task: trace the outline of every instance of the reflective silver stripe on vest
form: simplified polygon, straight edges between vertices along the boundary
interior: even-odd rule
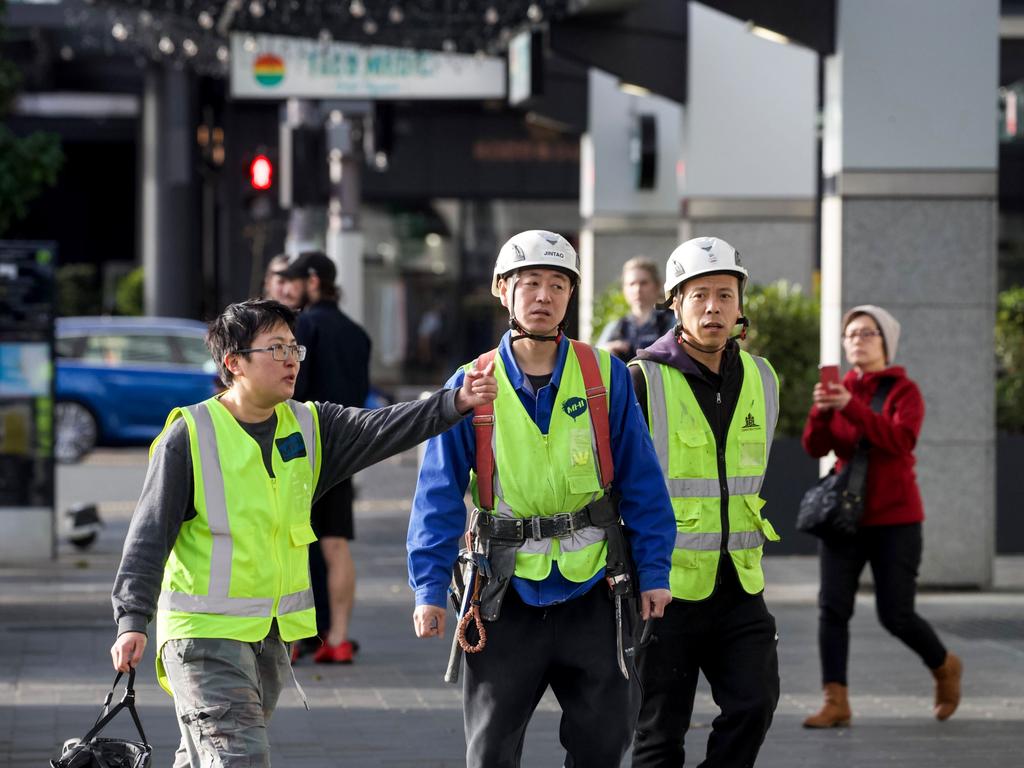
[[[314,608],[314,599],[312,589],[309,588],[301,591],[282,596],[279,602],[278,615],[284,615]]]
[[[316,444],[313,412],[305,405],[294,400],[287,400],[288,404],[299,424],[314,480],[316,472]]]
[[[590,545],[603,541],[606,537],[606,533],[604,529],[596,526],[591,526],[559,540],[561,551],[570,552],[579,551]]]
[[[207,523],[213,538],[207,595],[211,598],[227,598],[230,594],[230,583],[233,552],[233,545],[225,496],[223,475],[220,468],[216,434],[208,407],[204,402],[188,407],[195,423],[204,493]]]
[[[717,551],[721,549],[722,533],[693,533],[677,532],[675,548],[680,549],[702,551]],[[730,533],[728,543],[728,551],[734,551],[755,548],[761,546],[766,539],[761,531],[748,531],[746,532]]]
[[[655,449],[664,477],[669,479],[669,456],[668,423],[664,384],[658,364],[647,360],[637,360],[644,373],[648,388],[648,413],[650,428]],[[670,496],[678,495],[672,493],[670,488]]]
[[[299,424],[310,465],[312,478],[311,483],[311,494],[315,491],[316,475],[316,458],[317,444],[315,432],[314,415],[309,407],[294,400],[289,400],[288,404]],[[301,591],[282,596],[278,605],[278,615],[282,616],[288,614],[314,608],[314,599],[312,587]],[[310,571],[309,583],[312,584],[312,576]]]
[[[273,598],[237,598],[194,595],[164,589],[161,591],[158,603],[159,609],[179,612],[223,615],[239,617],[270,618],[273,607]]]
[[[670,496],[674,498],[720,498],[721,492],[719,479],[690,479],[668,478],[666,481]],[[758,494],[763,480],[763,476],[745,476],[729,478],[727,483],[730,496]]]
[[[776,381],[768,363],[765,359],[757,356],[752,356],[761,376],[765,402],[766,434],[766,459],[770,452],[779,414],[779,394]]]

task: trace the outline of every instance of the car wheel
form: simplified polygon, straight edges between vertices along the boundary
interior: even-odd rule
[[[95,418],[85,406],[75,402],[57,402],[55,409],[55,434],[54,455],[57,461],[63,463],[73,463],[79,461],[96,446],[98,435],[98,426]]]

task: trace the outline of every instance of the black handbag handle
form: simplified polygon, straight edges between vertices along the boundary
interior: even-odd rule
[[[125,673],[119,671],[115,677],[111,689],[106,695],[101,713],[96,722],[86,735],[82,737],[81,742],[88,743],[99,734],[122,709],[127,709],[131,715],[143,743],[149,746],[139,717],[135,705],[135,694],[134,685],[136,672],[134,667],[130,667],[129,674],[124,694],[118,704],[110,709],[110,705],[117,685]]]
[[[862,498],[866,481],[870,443],[866,438],[862,438],[849,464],[850,468],[845,491],[845,495],[858,499]],[[871,400],[871,410],[877,413],[881,413],[885,401],[895,382],[893,377],[885,377],[880,382]]]

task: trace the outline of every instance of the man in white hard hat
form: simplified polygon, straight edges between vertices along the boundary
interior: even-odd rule
[[[654,448],[638,410],[625,365],[606,352],[567,338],[563,333],[569,301],[580,279],[579,258],[570,244],[556,233],[534,230],[515,235],[500,249],[491,290],[508,310],[510,328],[496,350],[481,356],[476,365],[493,363],[500,394],[492,408],[476,410],[473,421],[443,439],[429,440],[420,473],[408,533],[410,583],[415,592],[414,628],[418,637],[441,637],[445,634],[447,592],[462,540],[467,542],[459,621],[448,680],[459,674],[459,650],[465,650],[464,703],[468,767],[505,768],[519,766],[527,723],[549,685],[563,708],[560,740],[566,751],[564,766],[618,768],[631,741],[640,700],[633,660],[637,620],[658,618],[669,601],[668,578],[675,526]],[[469,484],[475,505],[467,533],[464,495]],[[448,387],[458,386],[468,365],[449,379]]]
[[[779,694],[776,625],[763,600],[764,578],[761,563],[763,541],[779,539],[770,523],[760,515],[764,502],[759,496],[778,415],[778,378],[768,361],[743,352],[737,344],[748,324],[741,308],[748,275],[735,249],[720,238],[706,237],[687,241],[673,251],[666,265],[665,298],[676,312],[677,326],[637,355],[630,365],[634,386],[649,427],[671,497],[677,528],[670,581],[673,600],[655,629],[656,640],[641,651],[638,664],[644,696],[633,749],[633,768],[683,766],[684,738],[690,724],[698,672],[703,672],[722,711],[714,721],[703,766],[727,767],[752,766],[772,720]]]

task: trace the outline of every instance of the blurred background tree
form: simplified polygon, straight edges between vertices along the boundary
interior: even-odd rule
[[[1018,286],[1001,292],[998,297],[995,337],[995,345],[997,360],[996,398],[998,429],[1010,432],[1024,432],[1024,287]]]
[[[115,292],[115,312],[119,315],[129,315],[136,316],[144,314],[143,307],[144,273],[142,267],[137,267],[129,272],[118,281]]]
[[[10,229],[12,224],[27,215],[29,203],[47,187],[55,184],[64,158],[57,135],[46,132],[35,132],[23,137],[16,136],[5,123],[0,123],[0,236]],[[0,56],[0,121],[10,113],[21,84],[21,74],[13,63]],[[6,0],[0,0],[0,41],[6,40],[6,27],[3,22],[6,17]]]

